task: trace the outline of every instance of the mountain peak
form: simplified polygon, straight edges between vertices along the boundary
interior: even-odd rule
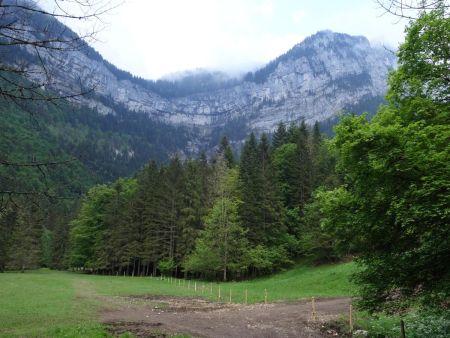
[[[65,54],[64,63],[55,65],[53,89],[63,93],[77,83],[81,76],[87,84],[95,84],[95,95],[80,98],[78,103],[95,109],[102,114],[113,114],[123,110],[145,114],[156,121],[174,125],[192,126],[201,130],[201,134],[210,137],[227,133],[235,139],[246,136],[249,130],[270,131],[280,121],[286,122],[303,120],[307,123],[321,122],[334,117],[337,112],[355,107],[353,111],[357,114],[367,110],[368,102],[375,106],[382,100],[386,90],[386,80],[388,72],[395,65],[395,58],[384,50],[372,47],[365,37],[324,30],[312,35],[263,67],[239,79],[227,78],[225,74],[201,70],[184,73],[168,79],[149,81],[134,76],[113,66],[92,49],[77,50]],[[26,55],[26,59],[39,64],[39,58]],[[23,54],[32,52],[24,49]]]
[[[366,48],[370,48],[370,44],[369,40],[365,37],[360,35],[356,36],[344,33],[335,32],[330,30],[322,30],[306,38],[301,42],[294,47],[305,47],[309,48],[314,47],[322,47],[325,45],[336,44],[342,47],[350,47],[360,45],[362,45]]]

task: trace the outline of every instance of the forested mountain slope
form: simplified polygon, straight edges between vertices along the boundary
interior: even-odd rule
[[[265,66],[240,78],[232,78],[219,72],[200,71],[187,73],[175,80],[167,79],[148,81],[116,68],[86,43],[83,48],[66,52],[63,58],[56,59],[53,54],[44,52],[36,56],[32,48],[18,48],[4,55],[4,62],[23,62],[32,68],[38,66],[42,60],[51,70],[52,80],[47,89],[54,90],[61,94],[70,94],[75,88],[95,90],[89,95],[77,98],[76,105],[93,108],[103,115],[115,115],[123,109],[148,116],[154,121],[200,128],[199,133],[202,137],[193,138],[189,149],[196,151],[218,140],[214,136],[222,131],[232,131],[231,139],[241,142],[250,131],[273,131],[277,123],[304,120],[311,125],[316,121],[320,122],[332,119],[341,111],[351,111],[358,114],[367,110],[374,112],[385,94],[387,74],[395,65],[395,56],[384,48],[372,46],[365,37],[322,31],[311,36]],[[51,28],[75,39],[76,34],[62,24],[53,22]],[[48,19],[35,14],[28,24],[37,26],[48,25]],[[42,81],[43,73],[30,73],[30,79],[37,82]]]

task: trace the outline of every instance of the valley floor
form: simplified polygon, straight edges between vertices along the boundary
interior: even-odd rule
[[[110,332],[119,335],[128,332],[138,337],[157,337],[165,335],[170,335],[182,332],[197,337],[273,337],[314,338],[325,337],[321,329],[322,323],[337,319],[341,315],[348,311],[350,299],[346,298],[322,299],[315,301],[316,313],[312,318],[311,301],[280,302],[274,303],[246,305],[217,303],[194,298],[184,298],[160,297],[131,297],[130,300],[142,300],[141,304],[124,306],[111,310],[104,311],[101,316],[101,321],[108,327]]]
[[[242,282],[216,283],[142,277],[100,276],[44,270],[21,273],[0,273],[0,337],[104,337],[112,334],[116,336],[129,332],[136,336],[155,337],[166,337],[177,333],[205,337],[245,336],[250,337],[321,337],[320,323],[348,312],[349,297],[353,292],[353,286],[349,281],[349,276],[356,268],[352,262],[318,267],[298,266],[288,271],[265,278]],[[311,321],[311,297],[316,297],[317,321]],[[267,293],[267,304],[263,303]],[[244,305],[246,297],[248,305]],[[219,301],[219,286],[221,297]],[[230,290],[232,298],[230,303]]]

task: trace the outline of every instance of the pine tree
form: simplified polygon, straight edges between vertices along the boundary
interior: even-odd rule
[[[136,204],[137,210],[141,215],[144,231],[144,236],[143,251],[144,263],[149,271],[151,270],[151,274],[155,275],[157,271],[157,263],[162,258],[163,246],[163,237],[160,229],[164,220],[165,212],[163,208],[163,197],[164,193],[163,188],[163,172],[158,166],[155,161],[151,161],[144,170],[141,177],[138,195],[140,202]]]
[[[123,269],[129,270],[129,265],[142,257],[143,226],[141,220],[138,221],[140,215],[137,211],[138,182],[133,179],[120,179],[112,185],[113,193],[106,210],[105,222],[109,225],[102,234],[101,246],[104,247],[96,253],[97,260],[103,264],[98,267],[106,269],[112,273],[123,273]]]
[[[201,160],[196,161],[190,160],[184,164],[185,178],[185,188],[183,192],[184,201],[180,216],[181,218],[181,227],[180,238],[176,252],[176,260],[179,262],[183,261],[186,256],[191,253],[194,248],[195,242],[199,232],[203,227],[203,220],[208,210],[206,202],[207,196],[207,188],[206,183],[208,179],[208,172],[207,163]]]
[[[322,140],[322,136],[320,130],[319,124],[316,120],[313,127],[312,137],[312,141],[313,149],[318,147],[321,144]]]
[[[310,198],[312,190],[312,165],[309,147],[309,132],[307,126],[303,120],[300,126],[299,131],[297,142],[296,166],[297,174],[297,180],[296,185],[297,189],[296,194],[296,201],[297,205],[301,210]]]
[[[223,136],[223,137],[220,143],[218,151],[218,154],[223,154],[224,157],[228,168],[233,168],[235,164],[235,162],[233,152],[228,139],[227,136]]]
[[[164,192],[162,204],[166,214],[161,216],[163,216],[161,229],[163,233],[164,248],[163,257],[167,258],[171,260],[176,260],[176,248],[182,228],[181,217],[181,211],[184,202],[183,195],[185,182],[183,170],[181,162],[177,156],[172,158],[168,165],[163,172],[163,186]],[[180,262],[176,262],[177,266]]]
[[[0,216],[0,272],[4,272],[8,263],[8,254],[11,238],[13,226],[12,225],[16,224],[18,215],[17,206],[11,206],[1,211]]]
[[[23,273],[26,269],[37,268],[39,265],[40,253],[41,245],[40,240],[42,232],[42,226],[40,223],[42,216],[37,204],[33,204],[28,207],[21,207],[18,211],[18,217],[12,230],[9,246],[8,255],[8,268],[20,270]]]
[[[276,149],[273,155],[273,165],[279,189],[281,194],[284,207],[291,209],[295,208],[297,206],[298,174],[297,164],[298,164],[297,148],[296,144],[291,143],[287,143]]]
[[[272,144],[274,149],[278,148],[282,145],[288,142],[288,135],[285,124],[283,122],[279,122],[277,128],[272,137]]]
[[[52,262],[53,242],[53,232],[46,227],[45,226],[42,228],[42,232],[40,240],[41,242],[41,255],[39,265],[43,267],[50,267]]]
[[[258,158],[259,169],[257,172],[260,176],[258,181],[261,182],[260,189],[258,193],[260,201],[260,208],[259,212],[261,216],[261,223],[262,243],[267,244],[277,242],[276,238],[280,231],[282,231],[281,226],[281,201],[277,183],[275,177],[275,173],[272,162],[272,154],[270,144],[266,134],[262,134],[257,150],[258,154],[257,160]]]
[[[299,137],[299,127],[293,122],[291,122],[287,131],[287,143],[297,143],[297,141]]]
[[[263,222],[263,218],[261,212],[261,195],[263,188],[263,184],[257,146],[258,147],[255,135],[252,133],[244,146],[241,156],[241,161],[239,169],[239,180],[242,204],[239,207],[239,215],[242,221],[243,226],[248,230],[248,238],[251,243],[261,243],[264,238],[263,232],[261,226]]]

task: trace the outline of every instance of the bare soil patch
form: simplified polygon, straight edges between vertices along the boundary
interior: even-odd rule
[[[274,337],[290,337],[309,338],[330,337],[330,335],[321,331],[322,323],[334,320],[347,312],[350,302],[350,298],[322,299],[316,299],[317,320],[311,320],[311,303],[307,301],[302,301],[247,305],[218,303],[196,298],[183,298],[147,295],[125,297],[121,307],[117,307],[104,311],[101,315],[101,319],[109,328],[113,335],[118,335],[128,332],[138,337],[166,337],[178,333],[184,333],[196,337]],[[336,337],[334,330],[332,336]]]

